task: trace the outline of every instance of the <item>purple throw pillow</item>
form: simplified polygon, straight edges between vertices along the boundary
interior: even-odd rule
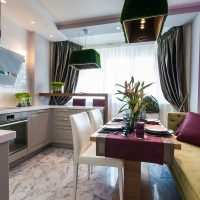
[[[179,134],[182,127],[184,123],[184,121],[186,117],[184,119],[177,129],[175,133],[176,136]]]
[[[190,143],[195,145],[200,146],[200,113],[197,113],[189,112],[186,116],[183,122],[178,135],[177,138],[177,140]]]

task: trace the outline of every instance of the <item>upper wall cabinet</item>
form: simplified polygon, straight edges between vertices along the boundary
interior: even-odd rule
[[[0,84],[3,85],[14,85],[18,73],[24,60],[24,57],[21,55],[15,52],[8,50],[4,48],[0,47]]]

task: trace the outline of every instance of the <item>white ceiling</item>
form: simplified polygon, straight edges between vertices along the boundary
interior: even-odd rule
[[[124,41],[122,30],[117,30],[116,27],[121,25],[117,20],[120,15],[124,0],[6,0],[7,4],[2,4],[2,15],[28,30],[37,32],[49,40],[53,41],[68,40],[83,44],[85,43],[85,37],[82,30],[86,27],[89,31],[87,41],[87,45],[109,43],[116,43]],[[197,12],[190,13],[175,15],[168,15],[165,25],[166,29],[173,26],[185,24],[191,22],[198,13]],[[196,4],[199,9],[200,7],[200,0],[168,0],[169,10],[170,10],[188,7],[195,7]],[[79,27],[62,30],[58,30],[56,24],[61,23],[73,23],[82,22],[82,21],[87,23],[82,27]],[[96,19],[92,26],[87,25],[88,20],[89,21]],[[105,20],[113,18],[115,21],[107,23]],[[29,22],[34,20],[35,24]],[[50,34],[55,37],[50,38]],[[98,25],[94,25],[97,21]]]

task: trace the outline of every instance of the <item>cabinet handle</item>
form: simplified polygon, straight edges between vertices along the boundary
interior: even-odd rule
[[[69,118],[64,118],[65,121],[69,120],[67,119]]]
[[[62,129],[67,130],[67,128],[65,127]]]

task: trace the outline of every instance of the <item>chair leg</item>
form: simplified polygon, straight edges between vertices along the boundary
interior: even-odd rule
[[[93,172],[93,168],[94,166],[92,164],[91,169],[91,175]]]
[[[91,167],[88,163],[88,179],[90,179],[90,175]]]
[[[119,190],[120,200],[123,200],[124,195],[123,192],[123,175],[122,168],[118,168],[118,172],[119,182]]]
[[[76,200],[77,187],[78,177],[78,164],[74,164],[74,187],[73,196],[73,200]]]

